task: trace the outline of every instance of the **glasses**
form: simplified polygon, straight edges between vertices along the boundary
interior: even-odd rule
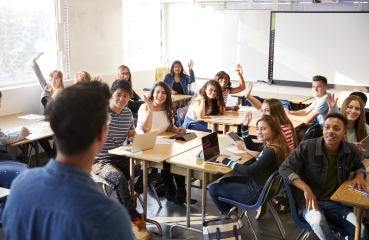
[[[130,75],[130,72],[123,72],[120,74],[128,76]]]

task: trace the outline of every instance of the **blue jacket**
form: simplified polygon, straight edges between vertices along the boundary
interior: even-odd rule
[[[195,82],[195,77],[194,72],[193,70],[189,70],[189,72],[190,76],[184,76],[180,78],[180,83],[182,86],[185,95],[189,95],[188,88],[188,84]],[[174,80],[174,75],[167,74],[164,79],[163,81],[168,84],[170,88],[172,88]]]
[[[327,169],[328,161],[324,154],[324,144],[323,137],[307,140],[301,143],[284,162],[280,167],[279,170],[280,175],[291,183],[295,180],[300,178],[303,181],[310,187],[315,197],[319,196],[323,188],[327,173]],[[349,178],[350,172],[354,172],[355,176],[359,172],[363,172],[366,179],[366,171],[360,159],[357,147],[353,144],[345,141],[341,141],[339,155],[337,161],[337,176],[339,185]],[[306,208],[306,203],[303,191],[295,188],[294,197],[300,211]]]

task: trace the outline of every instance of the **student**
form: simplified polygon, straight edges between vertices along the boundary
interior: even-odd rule
[[[130,229],[130,222],[127,212],[120,204],[101,193],[90,176],[90,172],[96,156],[104,145],[108,132],[109,117],[107,110],[110,94],[107,85],[95,82],[93,83],[82,83],[62,91],[56,100],[50,103],[47,107],[51,127],[54,133],[55,141],[59,151],[56,158],[49,161],[45,167],[35,168],[24,171],[12,182],[11,192],[8,197],[2,217],[3,228],[7,239],[11,240],[26,239],[30,240],[65,239],[133,239],[133,235]]]
[[[369,134],[369,126],[366,122],[365,114],[364,109],[364,103],[360,97],[353,95],[349,95],[343,102],[340,111],[340,113],[346,117],[348,121],[347,126],[347,133],[344,137],[344,140],[355,144],[360,151],[364,145],[360,142]],[[334,98],[334,94],[329,94],[327,98],[327,102],[329,106],[329,113],[333,112],[337,104],[337,99]]]
[[[41,96],[41,100],[40,109],[41,114],[46,114],[45,110],[48,103],[57,98],[59,93],[64,89],[63,77],[63,73],[58,70],[54,70],[49,73],[50,78],[51,76],[50,82],[46,82],[36,61],[36,60],[45,53],[39,52],[35,57],[31,59],[31,66],[34,71],[39,82],[39,84],[42,90]],[[54,158],[56,155],[56,150],[51,147],[48,138],[38,140],[38,141],[42,147],[49,158]]]
[[[253,84],[250,82],[246,89],[245,94],[245,98],[249,100],[253,107],[257,109],[257,110],[261,110],[261,116],[270,115],[278,119],[279,123],[280,121],[282,131],[286,137],[287,142],[290,146],[291,152],[297,147],[297,139],[296,132],[292,123],[285,113],[282,103],[277,99],[265,99],[263,103],[262,103],[251,95]]]
[[[90,74],[88,72],[84,71],[80,71],[75,74],[75,79],[73,83],[75,84],[85,82],[97,81],[102,82],[102,79],[97,76],[97,77],[92,78]]]
[[[245,90],[245,82],[243,78],[243,72],[242,67],[239,63],[236,67],[236,72],[239,78],[240,86],[236,87],[235,88],[231,87],[231,83],[229,75],[223,71],[219,72],[215,75],[214,80],[218,81],[221,87],[225,104],[227,103],[228,95],[238,93],[244,90]],[[239,109],[238,105],[237,105],[230,107],[226,107],[226,110],[236,111],[240,110]]]
[[[361,163],[357,148],[354,144],[342,141],[347,131],[347,118],[338,113],[329,113],[326,118],[322,137],[304,141],[298,147],[284,162],[279,169],[280,175],[298,188],[295,195],[295,199],[298,208],[305,220],[308,222],[319,239],[336,239],[335,235],[329,228],[327,221],[332,221],[347,231],[348,235],[345,239],[354,239],[355,231],[356,216],[352,211],[352,207],[344,205],[339,202],[331,201],[330,198],[343,182],[349,178],[350,172],[354,172],[350,185],[353,186],[357,185],[359,189],[366,189],[366,184],[365,180],[366,176],[364,165]],[[361,232],[361,239],[367,239],[368,235],[366,228],[362,225]],[[341,236],[343,240],[345,236]]]
[[[259,139],[265,143],[254,142],[248,134],[248,125],[252,118],[251,112],[248,112],[245,117],[241,126],[244,143],[249,150],[262,150],[255,162],[247,166],[231,161],[226,158],[222,160],[220,159],[222,163],[242,174],[241,176],[226,177],[221,179],[218,183],[212,184],[209,188],[209,193],[215,204],[224,218],[233,206],[233,205],[218,200],[218,197],[226,197],[238,201],[251,204],[256,203],[261,192],[267,180],[278,168],[290,153],[290,149],[282,132],[278,120],[271,116],[266,115],[262,117],[256,122],[259,129],[258,133]],[[230,216],[233,219],[238,219],[237,212],[232,212]]]
[[[128,81],[130,84],[132,89],[131,98],[130,100],[135,101],[140,101],[141,99],[137,93],[133,90],[132,78],[129,67],[125,65],[120,65],[117,70],[117,74],[115,78],[115,80],[121,79],[122,80]]]
[[[185,134],[187,129],[181,128],[177,128],[173,123],[173,106],[170,87],[164,82],[155,83],[150,92],[148,97],[144,96],[145,104],[142,104],[138,112],[138,119],[136,131],[138,133],[146,133],[152,131],[157,131],[160,133],[167,131],[173,132],[179,134]],[[160,172],[166,189],[165,194],[167,200],[179,204],[186,203],[186,197],[185,178],[186,177],[170,173],[170,164],[164,162],[164,169]],[[176,182],[177,190],[176,192],[173,181],[173,176]],[[196,200],[191,200],[191,204],[196,203]]]
[[[177,60],[173,62],[170,71],[170,73],[166,75],[163,81],[167,83],[171,89],[172,89],[171,94],[180,94],[189,95],[188,84],[195,82],[195,78],[193,69],[194,63],[194,62],[191,58],[188,64],[189,70],[189,76],[185,73],[182,65],[180,61]]]
[[[288,118],[292,120],[302,121],[306,124],[312,122],[316,117],[321,127],[323,127],[325,117],[328,112],[328,105],[326,100],[328,95],[327,90],[328,88],[327,83],[327,79],[322,76],[318,75],[313,77],[312,82],[312,88],[315,99],[311,105],[304,109],[292,112],[287,109],[285,109]],[[338,112],[338,108],[336,106],[334,112]]]
[[[222,93],[221,88],[218,82],[214,80],[208,80],[203,86],[192,98],[186,115],[184,120],[183,127],[187,129],[200,130],[198,131],[212,132],[207,127],[207,123],[199,119],[209,115],[220,115],[224,114],[225,106]]]
[[[22,127],[19,132],[17,132],[14,134],[8,135],[10,134],[5,133],[0,129],[0,145],[7,145],[12,143],[17,142],[21,140],[30,135],[30,131],[26,127]],[[11,160],[13,159],[11,155],[6,151],[2,150],[0,150],[0,161],[3,160]],[[1,109],[2,95],[1,90],[0,92],[0,107]]]
[[[109,109],[108,111],[111,117],[111,121],[109,125],[109,131],[106,143],[101,151],[98,155],[92,169],[92,173],[99,177],[103,182],[112,188],[118,201],[128,210],[132,224],[132,231],[138,239],[150,239],[151,237],[146,228],[146,222],[135,209],[134,203],[129,190],[127,179],[130,175],[130,162],[128,157],[110,154],[108,152],[109,150],[123,146],[127,138],[131,141],[133,141],[136,134],[134,127],[132,113],[126,106],[131,98],[132,88],[128,81],[122,80],[116,80],[111,87],[111,92],[112,96],[109,103]],[[138,163],[134,168],[134,175],[139,177],[135,185],[135,192],[141,194],[143,191],[143,177],[141,167]],[[148,183],[151,184],[157,174],[157,169],[154,167],[148,175]]]
[[[367,110],[365,109],[367,101],[367,96],[362,92],[352,92],[350,95],[350,96],[353,95],[360,97],[364,103],[364,110]],[[366,123],[369,124],[369,113],[368,111],[364,111],[365,113],[366,119]]]

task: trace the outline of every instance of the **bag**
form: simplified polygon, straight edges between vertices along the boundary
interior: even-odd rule
[[[215,239],[218,240],[225,239],[229,240],[233,239],[236,240],[241,240],[241,232],[239,228],[238,219],[224,218],[220,219],[216,219],[207,221],[203,223],[203,234],[204,240],[211,240]]]

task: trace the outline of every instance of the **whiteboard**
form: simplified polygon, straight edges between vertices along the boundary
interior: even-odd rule
[[[268,76],[268,58],[269,42],[270,20],[270,10],[248,10],[214,9],[208,6],[204,7],[199,5],[181,4],[168,5],[167,14],[168,18],[165,22],[166,30],[165,57],[170,59],[170,63],[177,59],[181,61],[186,70],[188,59],[193,58],[195,62],[194,70],[196,78],[213,79],[216,73],[222,70],[228,73],[232,80],[238,80],[235,70],[237,63],[241,64],[244,70],[244,76],[245,80],[267,80]]]
[[[312,77],[316,75],[322,75],[326,77],[329,84],[333,84],[357,86],[369,86],[368,76],[369,56],[369,12],[363,12],[350,13],[346,12],[322,12],[308,13],[300,12],[296,13],[290,12],[275,12],[275,31],[273,79],[304,82],[311,82]]]

